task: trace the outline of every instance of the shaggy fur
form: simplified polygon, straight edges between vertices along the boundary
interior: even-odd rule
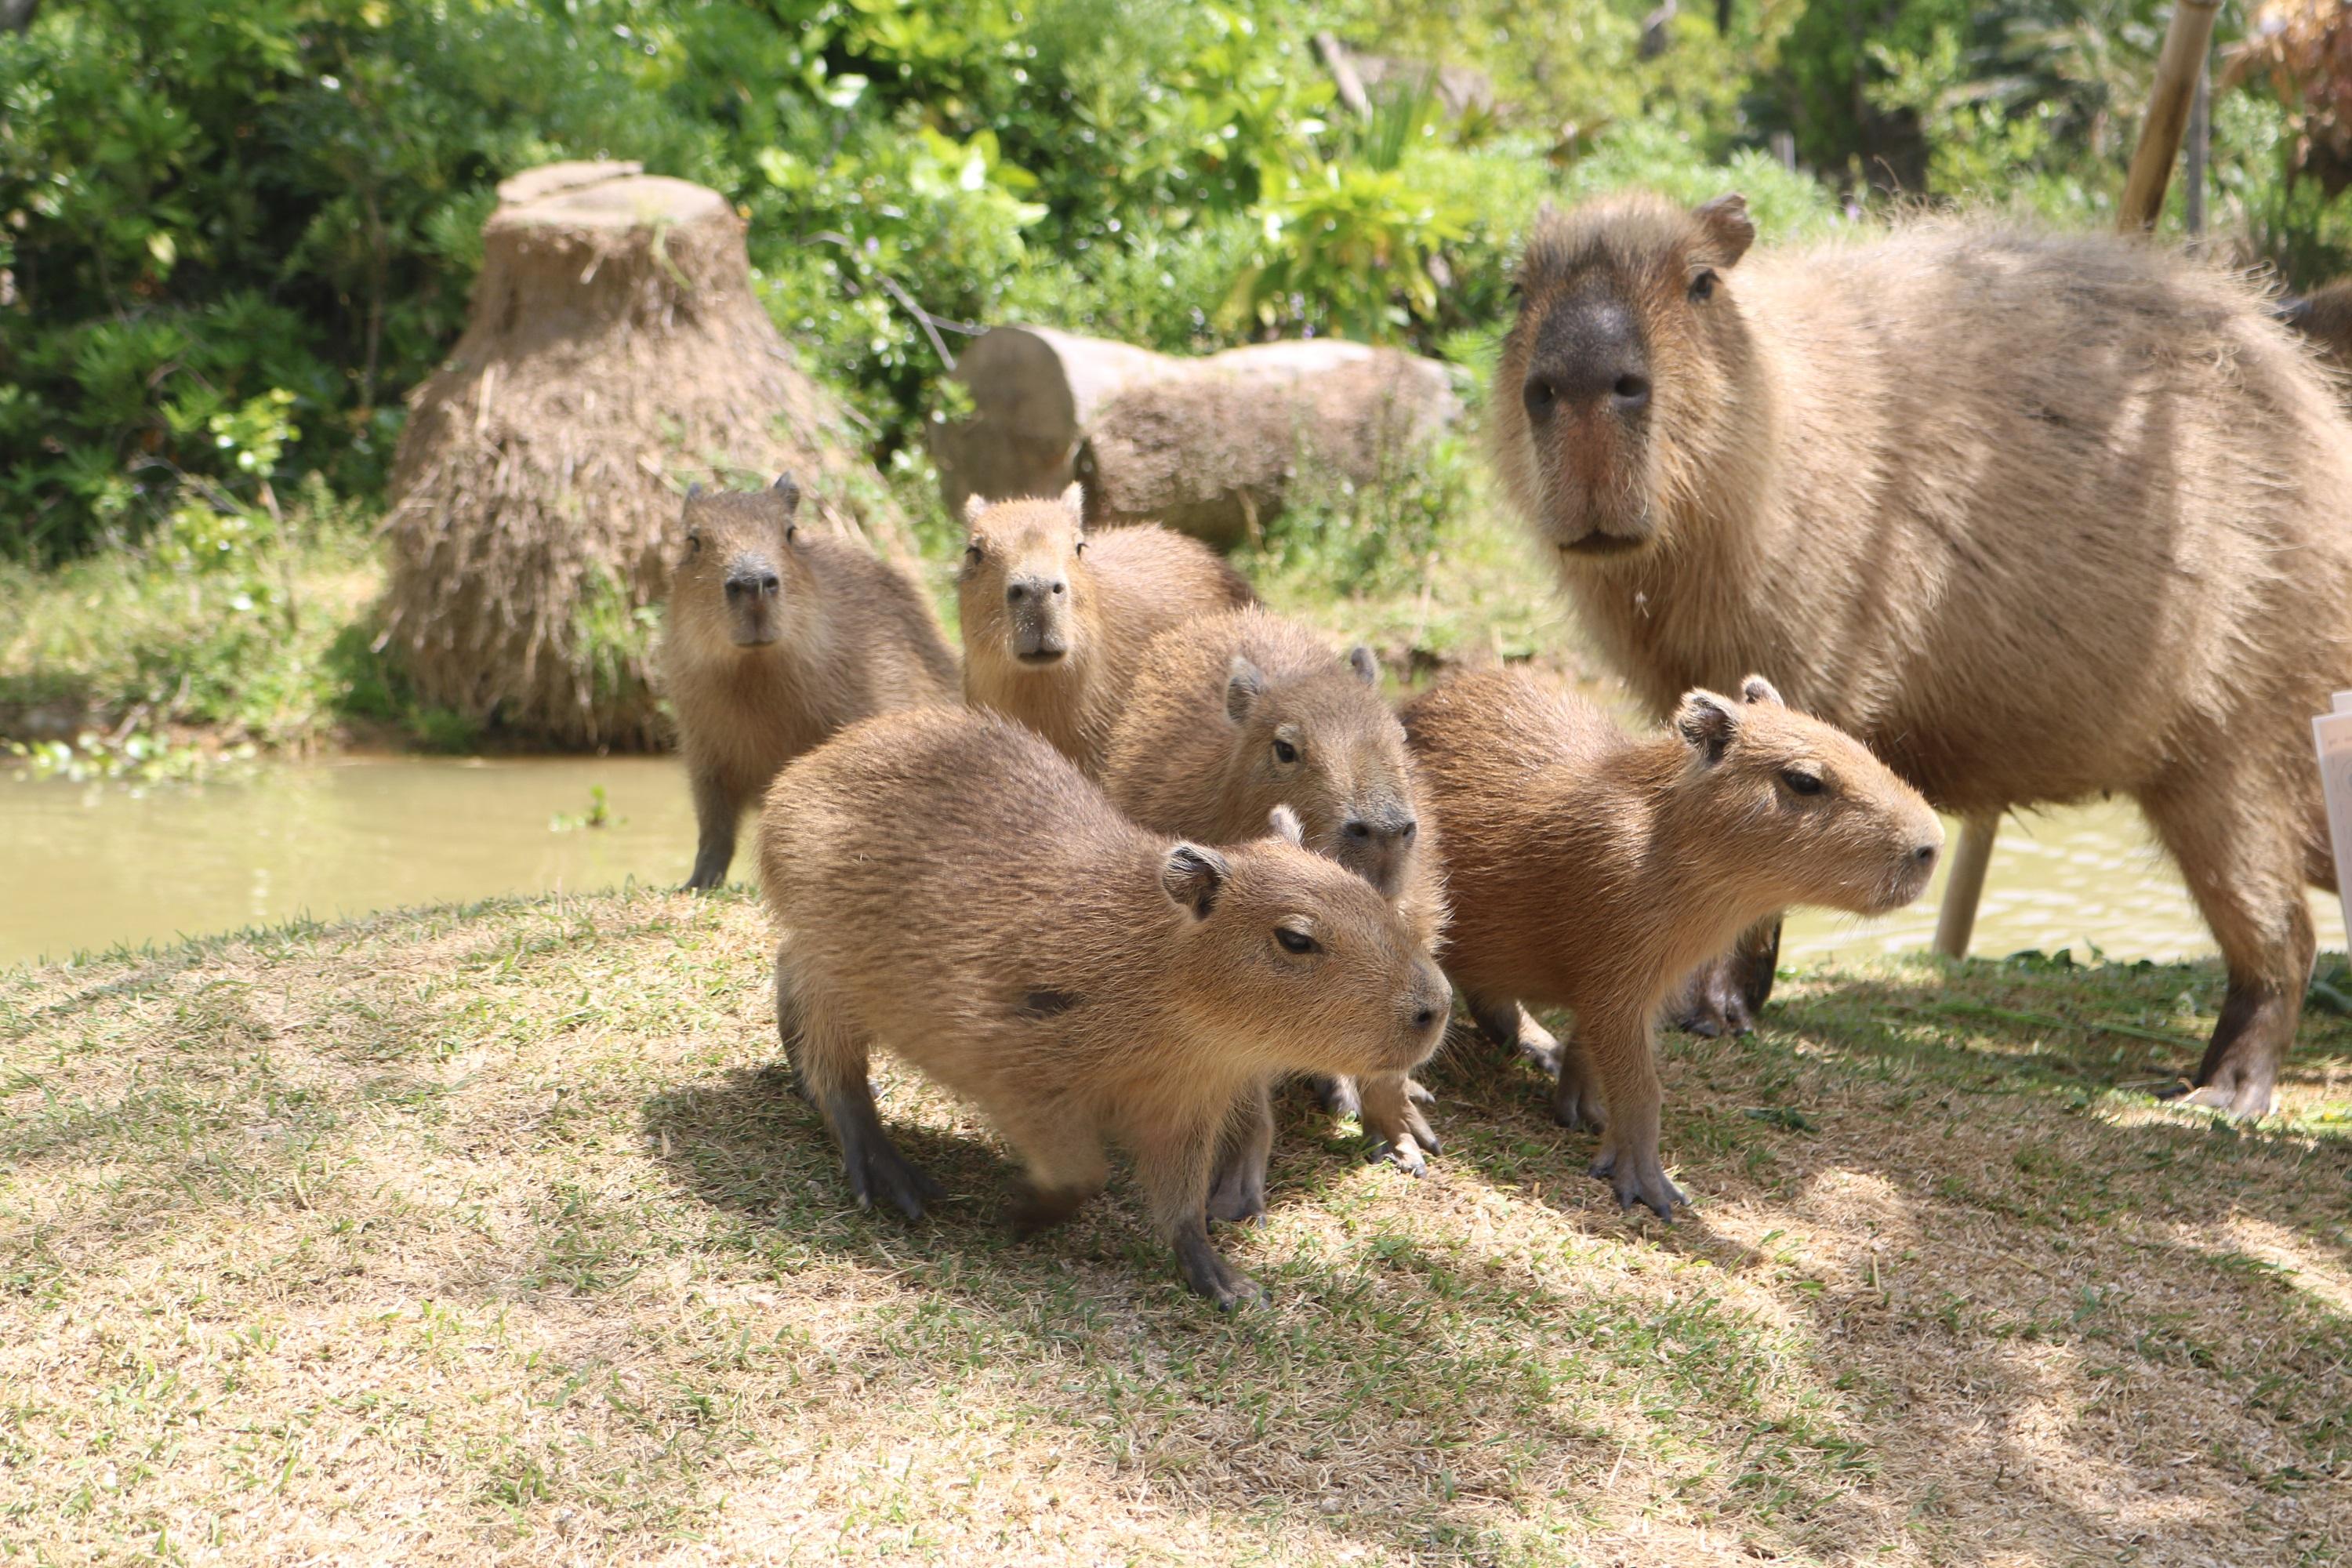
[[[1102,776],[1105,792],[1130,818],[1150,828],[1219,845],[1256,836],[1276,805],[1288,805],[1302,822],[1306,845],[1361,876],[1396,906],[1422,944],[1433,947],[1444,922],[1444,897],[1432,827],[1423,816],[1402,726],[1378,692],[1379,668],[1368,648],[1339,656],[1314,632],[1255,607],[1193,619],[1152,639],[1109,742]],[[1416,1174],[1439,1144],[1413,1100],[1414,1085],[1398,1075],[1325,1086],[1328,1101],[1357,1110],[1379,1151]],[[1262,1100],[1239,1121],[1221,1163],[1210,1212],[1238,1222],[1262,1214],[1272,1111]]]
[[[2229,963],[2230,993],[2196,1080],[2198,1100],[2251,1113],[2267,1110],[2315,952],[2303,881],[2331,877],[2305,722],[2352,674],[2352,439],[2330,380],[2248,282],[2139,241],[2039,234],[1968,222],[1921,222],[1869,241],[1741,260],[1753,230],[1737,196],[1685,213],[1654,197],[1625,196],[1546,219],[1530,239],[1493,405],[1503,474],[1607,656],[1661,715],[1685,689],[1762,668],[1798,703],[1860,737],[1941,807],[1968,814],[2128,792],[2178,861]]]
[[[1029,725],[1092,776],[1098,773],[1108,738],[1147,645],[1156,635],[1193,616],[1249,605],[1255,597],[1247,584],[1206,545],[1151,524],[1088,532],[1083,522],[1084,495],[1075,484],[1058,500],[969,503],[970,536],[959,583],[966,701]]]
[[[1903,906],[1924,890],[1943,836],[1927,802],[1847,734],[1789,709],[1762,678],[1748,677],[1738,700],[1695,689],[1682,699],[1670,733],[1632,740],[1596,708],[1524,672],[1495,669],[1445,680],[1410,705],[1403,715],[1426,795],[1447,828],[1447,884],[1453,909],[1444,963],[1480,1028],[1505,1044],[1517,1041],[1521,1005],[1572,1008],[1575,1037],[1559,1054],[1554,1115],[1570,1128],[1607,1119],[1593,1174],[1611,1180],[1621,1204],[1645,1203],[1664,1218],[1683,1196],[1665,1176],[1659,1152],[1660,1089],[1653,1058],[1652,1017],[1676,981],[1767,911],[1802,903],[1874,914]],[[1597,1108],[1586,1058],[1600,1079]]]
[[[717,887],[731,862],[740,817],[785,763],[857,720],[909,706],[956,702],[957,665],[927,596],[909,576],[855,541],[801,529],[794,521],[800,494],[788,478],[758,494],[690,494],[685,504],[683,542],[673,578],[660,663],[698,814],[698,847],[688,889]]]
[[[1150,834],[1130,823],[1066,760],[1031,731],[991,715],[926,709],[859,725],[783,771],[770,792],[761,825],[761,882],[782,935],[776,958],[780,1026],[786,1048],[840,1143],[850,1182],[863,1205],[878,1194],[917,1217],[929,1187],[882,1131],[866,1082],[869,1050],[883,1044],[985,1110],[1028,1167],[1015,1221],[1025,1227],[1057,1222],[1104,1184],[1106,1132],[1134,1148],[1153,1215],[1192,1289],[1228,1308],[1256,1291],[1207,1244],[1205,1205],[1214,1147],[1232,1106],[1285,1073],[1404,1073],[1427,1057],[1443,1032],[1448,997],[1443,975],[1394,910],[1362,879],[1298,846],[1296,817],[1277,811],[1276,833],[1220,851]]]

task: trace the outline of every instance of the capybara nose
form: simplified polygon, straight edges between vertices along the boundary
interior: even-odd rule
[[[1939,846],[1933,843],[1922,843],[1915,847],[1912,853],[1913,859],[1923,868],[1932,868],[1937,857]]]
[[[1342,832],[1360,846],[1389,843],[1410,844],[1417,832],[1417,822],[1412,819],[1375,821],[1355,816],[1344,823]]]
[[[774,572],[745,572],[730,574],[724,583],[725,593],[731,599],[757,595],[762,596],[774,595],[781,589],[780,578]]]
[[[1613,405],[1619,413],[1629,416],[1642,412],[1650,404],[1651,384],[1645,375],[1629,372],[1619,376],[1613,384],[1611,395]]]
[[[1052,578],[1032,575],[1024,575],[1008,580],[1005,595],[1009,604],[1018,605],[1029,601],[1040,601],[1049,596],[1066,594],[1066,580],[1057,577]]]

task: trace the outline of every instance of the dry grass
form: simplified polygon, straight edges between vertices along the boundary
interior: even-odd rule
[[[748,899],[644,895],[533,901],[290,930],[0,977],[0,1553],[54,1563],[1127,1562],[2299,1563],[2352,1557],[2352,1024],[2313,1019],[2279,1121],[2247,1129],[2160,1108],[2130,1091],[2192,1053],[2096,1026],[2188,1036],[2211,1021],[2214,969],[1903,965],[1801,977],[1749,1041],[1674,1043],[1667,1064],[1667,1152],[1701,1207],[1673,1230],[1613,1214],[1524,1069],[1459,1043],[1433,1073],[1450,1146],[1423,1183],[1370,1166],[1300,1101],[1287,1108],[1272,1223],[1233,1245],[1276,1302],[1228,1321],[1182,1293],[1124,1181],[1066,1233],[1015,1245],[992,1220],[1008,1173],[970,1115],[896,1078],[884,1111],[955,1197],[920,1227],[852,1210],[814,1119],[771,1073],[761,918]]]

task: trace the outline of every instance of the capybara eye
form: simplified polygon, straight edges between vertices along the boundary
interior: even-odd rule
[[[1079,539],[1073,547],[1073,556],[1082,556],[1085,551],[1087,542],[1084,539]]]
[[[976,563],[980,561],[983,555],[982,548],[976,540],[968,543],[965,553],[968,560]]]
[[[689,559],[698,554],[701,547],[701,540],[699,534],[690,533],[687,537],[688,555]]]
[[[1277,942],[1285,951],[1296,955],[1305,955],[1319,950],[1320,945],[1312,936],[1287,927],[1276,927],[1275,932]]]
[[[1797,795],[1810,796],[1819,795],[1824,787],[1822,779],[1817,774],[1795,768],[1781,769],[1780,776],[1786,786]]]
[[[1688,296],[1693,302],[1703,302],[1711,297],[1717,276],[1712,268],[1701,268],[1691,278],[1688,287]]]
[[[1277,739],[1273,743],[1273,752],[1277,762],[1286,765],[1295,763],[1298,759],[1299,754],[1297,747],[1287,741]]]

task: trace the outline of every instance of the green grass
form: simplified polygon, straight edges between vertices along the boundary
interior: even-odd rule
[[[1042,1563],[2331,1562],[2352,1546],[2352,1022],[2310,1018],[2277,1117],[2249,1127],[2160,1106],[2140,1090],[2187,1063],[2219,989],[2213,966],[1883,965],[1787,976],[1759,1035],[1667,1046],[1667,1158],[1699,1206],[1674,1228],[1617,1214],[1527,1070],[1457,1038],[1427,1073],[1446,1151],[1421,1183],[1362,1163],[1353,1130],[1286,1100],[1268,1225],[1226,1242],[1274,1303],[1223,1319],[1182,1291],[1125,1177],[1063,1232],[1015,1243],[995,1220],[1012,1173],[972,1113],[886,1068],[883,1114],[950,1197],[919,1226],[852,1207],[819,1122],[773,1071],[762,916],[749,898],[639,894],[513,901],[269,931],[0,975],[0,1549],[38,1562],[872,1561]]]

